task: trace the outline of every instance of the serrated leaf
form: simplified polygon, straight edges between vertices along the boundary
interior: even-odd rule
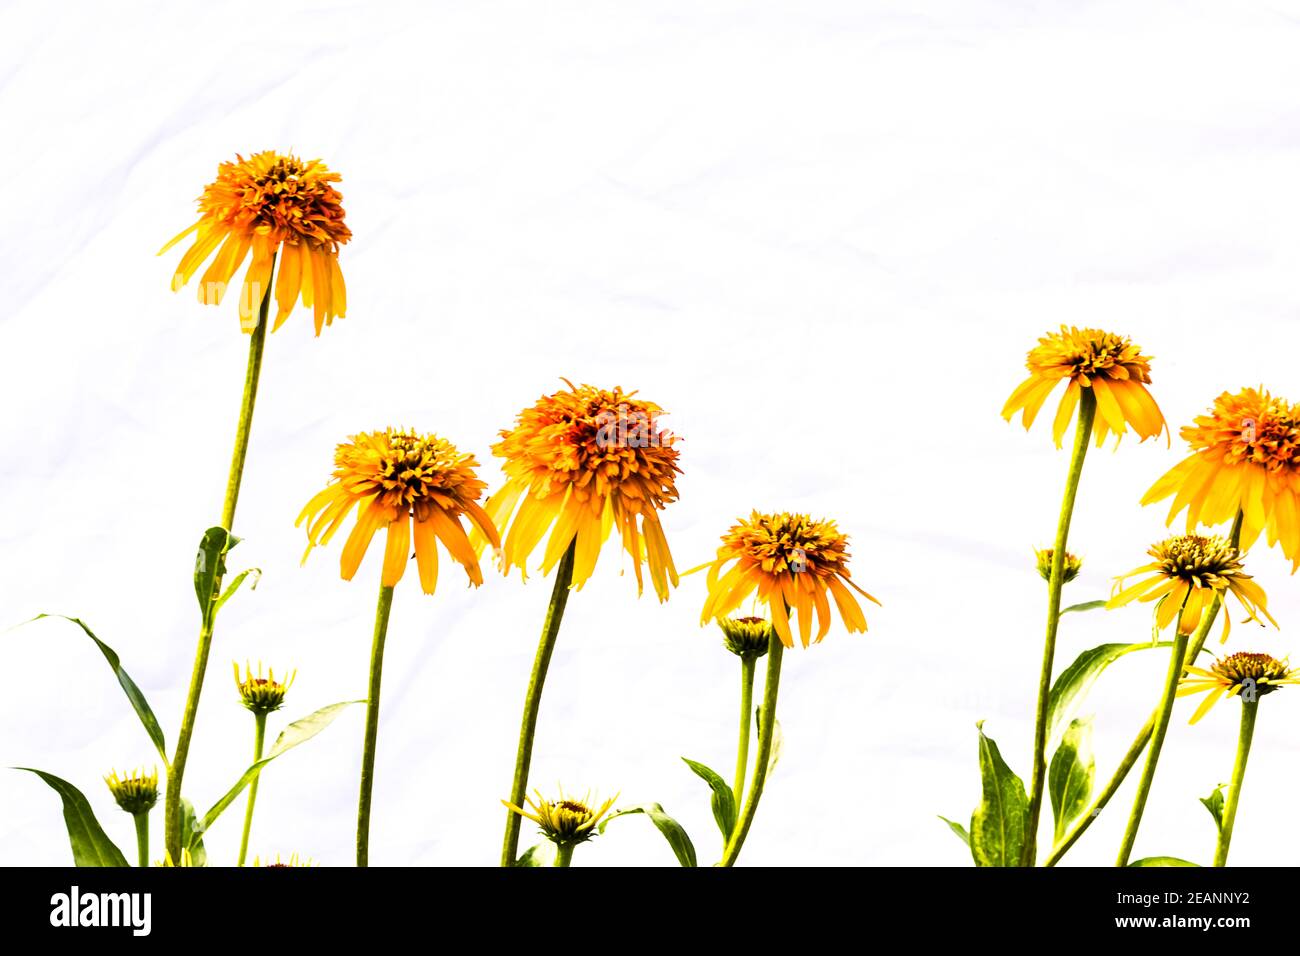
[[[1067,729],[1050,763],[1048,774],[1048,788],[1055,821],[1055,840],[1059,842],[1069,824],[1086,809],[1092,792],[1095,774],[1095,761],[1092,745],[1092,717],[1074,719]]]
[[[122,853],[104,832],[87,800],[80,790],[71,783],[56,776],[33,768],[19,767],[13,769],[23,770],[37,775],[61,797],[64,819],[73,855],[74,865],[78,867],[128,867],[129,863]]]
[[[1121,657],[1131,652],[1158,647],[1172,648],[1172,642],[1142,642],[1129,644],[1114,643],[1100,645],[1082,652],[1057,678],[1051,688],[1049,699],[1049,739],[1055,739],[1072,705],[1077,700],[1081,700],[1105,669]]]
[[[1106,607],[1108,603],[1106,600],[1095,600],[1072,605],[1065,608],[1060,611],[1061,615],[1073,612],[1084,612],[1096,609],[1101,609]]]
[[[217,608],[217,587],[226,570],[225,555],[239,543],[240,539],[232,535],[223,527],[215,526],[208,529],[203,535],[195,558],[194,584],[203,622],[209,624]]]
[[[607,817],[599,826],[599,832],[603,834],[607,826],[612,820],[629,815],[642,814],[648,816],[670,845],[681,866],[686,867],[697,867],[696,851],[685,830],[674,819],[667,815],[659,803],[651,803],[616,811]]]
[[[1129,863],[1128,867],[1141,867],[1145,868],[1158,867],[1198,867],[1201,865],[1174,857],[1162,856],[1145,858]]]
[[[1199,799],[1214,819],[1217,830],[1221,830],[1223,813],[1225,800],[1223,790],[1224,784],[1220,783],[1209,796]]]
[[[977,725],[979,736],[979,760],[982,784],[982,801],[971,816],[970,844],[976,866],[1007,867],[1020,866],[1027,830],[1028,800],[1023,783],[1004,762],[994,741],[983,733],[981,720]]]
[[[261,568],[250,568],[240,572],[225,589],[215,604],[213,611],[214,615],[237,592],[246,579],[251,576],[252,580],[249,585],[250,590],[255,590],[262,574]]]
[[[721,776],[704,764],[683,757],[681,758],[695,774],[708,783],[711,789],[711,808],[722,837],[724,848],[735,828],[737,812],[733,790]]]
[[[556,846],[548,840],[529,848],[514,864],[515,867],[546,867],[553,866],[556,856]]]
[[[970,847],[970,834],[962,825],[939,814],[938,818],[945,823],[950,829],[966,846]]]

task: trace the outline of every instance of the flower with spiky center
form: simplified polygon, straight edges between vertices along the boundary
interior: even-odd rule
[[[1192,634],[1217,597],[1225,600],[1229,593],[1235,596],[1248,615],[1247,619],[1261,624],[1260,614],[1276,627],[1276,623],[1267,610],[1267,595],[1244,571],[1244,553],[1220,536],[1188,535],[1171,537],[1154,545],[1147,552],[1155,560],[1117,578],[1114,593],[1107,606],[1113,608],[1138,600],[1145,603],[1157,600],[1156,627],[1162,630],[1178,616],[1180,633]],[[1230,615],[1225,611],[1221,642],[1226,640],[1230,631]],[[1125,580],[1138,575],[1149,575],[1130,587],[1124,588]]]
[[[771,635],[775,632],[772,626],[765,618],[750,616],[743,617],[720,617],[717,622],[724,634],[724,646],[732,653],[742,658],[756,659],[768,653]]]
[[[1217,660],[1208,670],[1193,666],[1186,667],[1187,675],[1180,681],[1177,697],[1209,692],[1208,696],[1198,707],[1189,722],[1195,724],[1223,697],[1240,697],[1251,702],[1278,689],[1284,685],[1300,683],[1300,669],[1292,669],[1286,659],[1278,660],[1265,653],[1239,652]]]
[[[346,312],[346,291],[338,259],[339,246],[352,238],[335,184],[342,178],[319,160],[303,161],[294,156],[265,151],[220,164],[216,180],[205,187],[198,201],[200,219],[165,245],[159,255],[193,233],[196,240],[183,256],[172,279],[173,291],[181,289],[208,258],[217,253],[199,282],[199,300],[206,304],[220,304],[226,288],[251,250],[252,258],[240,295],[239,308],[243,330],[251,332],[256,326],[259,308],[269,289],[277,252],[281,258],[274,293],[278,308],[273,330],[283,323],[300,297],[304,307],[313,308],[316,334]]]
[[[1050,582],[1055,551],[1054,547],[1044,549],[1035,549],[1037,571],[1044,581]],[[1063,566],[1063,582],[1068,583],[1072,581],[1079,575],[1082,565],[1082,559],[1067,551],[1065,555]]]
[[[290,855],[288,861],[283,861],[281,855],[277,853],[274,862],[269,859],[264,863],[260,862],[260,857],[254,857],[253,867],[274,868],[292,868],[304,867],[309,868],[315,866],[310,858],[300,858],[299,854],[295,852]]]
[[[291,672],[284,681],[275,680],[273,669],[269,670],[265,678],[262,674],[262,664],[260,660],[256,675],[252,673],[251,665],[247,663],[242,677],[237,663],[232,661],[236,685],[244,707],[255,714],[265,715],[280,709],[286,695],[296,676],[296,671]]]
[[[145,773],[141,768],[122,775],[115,771],[104,779],[116,803],[123,811],[133,814],[146,813],[154,807],[158,798],[158,775],[156,767],[151,773]]]
[[[527,810],[503,800],[503,804],[511,811],[538,824],[543,835],[558,846],[575,846],[587,841],[596,835],[597,824],[610,809],[617,798],[617,794],[597,806],[588,795],[579,800],[561,793],[557,800],[547,800],[540,791],[536,791],[536,800],[526,796]]]
[[[593,573],[602,547],[612,529],[617,529],[635,572],[639,594],[643,586],[642,563],[647,564],[654,590],[662,602],[679,579],[657,512],[676,499],[677,437],[659,425],[662,408],[618,387],[608,390],[585,385],[576,387],[566,380],[567,389],[543,397],[519,414],[514,429],[503,430],[492,454],[503,459],[507,482],[486,504],[486,510],[503,533],[502,568],[507,574],[515,566],[526,576],[526,561],[550,531],[540,569],[548,575],[574,543],[573,588],[580,589]],[[486,541],[476,537],[480,550]]]
[[[462,525],[462,516],[495,546],[500,546],[495,524],[478,502],[486,484],[476,477],[476,460],[441,437],[391,429],[359,434],[336,448],[333,481],[306,504],[295,524],[306,523],[309,544],[303,562],[315,546],[327,544],[354,506],[359,506],[356,523],[343,548],[341,559],[342,578],[352,580],[375,533],[382,527],[387,533],[381,585],[391,588],[402,578],[413,547],[422,591],[433,595],[438,575],[438,542],[462,565],[474,587],[483,583],[477,556]]]
[[[1168,430],[1163,415],[1146,387],[1150,382],[1150,360],[1126,337],[1096,329],[1063,326],[1059,332],[1042,336],[1037,346],[1028,353],[1026,366],[1031,375],[1012,393],[1001,413],[1008,422],[1020,410],[1025,429],[1029,429],[1048,397],[1062,380],[1069,383],[1057,409],[1052,436],[1059,449],[1084,389],[1090,389],[1098,405],[1092,431],[1099,447],[1111,432],[1120,438],[1130,424],[1143,441]]]
[[[1210,410],[1180,431],[1194,452],[1159,479],[1142,499],[1143,505],[1173,497],[1167,520],[1170,525],[1181,511],[1187,510],[1188,531],[1198,524],[1217,525],[1234,520],[1239,511],[1243,514],[1241,544],[1248,550],[1265,530],[1269,546],[1278,544],[1295,569],[1300,568],[1300,405],[1292,405],[1262,389],[1248,388],[1236,393],[1221,393]]]
[[[769,608],[772,625],[785,647],[794,647],[789,615],[796,611],[802,646],[810,645],[814,609],[818,620],[817,643],[827,634],[832,620],[827,593],[833,598],[848,632],[866,632],[867,620],[849,587],[877,605],[881,603],[850,580],[848,536],[840,533],[832,520],[814,520],[803,514],[754,512],[748,520],[739,520],[723,537],[715,560],[706,565],[708,596],[701,615],[701,624],[730,615],[749,595],[757,592],[757,600]]]

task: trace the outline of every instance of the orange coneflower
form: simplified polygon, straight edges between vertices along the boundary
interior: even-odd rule
[[[1059,448],[1085,388],[1095,397],[1098,409],[1092,429],[1099,446],[1111,432],[1120,437],[1126,433],[1126,424],[1132,426],[1142,440],[1159,435],[1167,427],[1160,409],[1146,387],[1150,382],[1150,360],[1126,337],[1097,329],[1062,326],[1059,332],[1040,337],[1038,345],[1027,354],[1026,366],[1031,375],[1012,393],[1001,413],[1008,421],[1020,410],[1026,430],[1030,427],[1048,397],[1061,381],[1069,381],[1057,410],[1052,436]]]
[[[198,201],[200,219],[165,245],[159,255],[194,232],[195,241],[182,258],[172,279],[173,290],[179,290],[215,251],[216,255],[200,281],[198,295],[204,304],[220,304],[226,288],[251,250],[252,258],[239,299],[240,323],[246,332],[256,328],[258,310],[269,289],[275,258],[280,253],[279,275],[274,291],[279,310],[272,329],[280,327],[300,297],[305,307],[313,307],[316,334],[346,312],[346,291],[338,260],[338,247],[351,238],[335,183],[342,178],[319,160],[303,161],[294,156],[265,151],[220,164],[216,181],[207,185]]]
[[[1198,524],[1215,525],[1233,520],[1239,511],[1242,515],[1241,544],[1247,550],[1266,529],[1268,545],[1280,544],[1284,555],[1293,562],[1293,572],[1300,567],[1300,405],[1292,405],[1262,389],[1248,388],[1236,393],[1223,393],[1215,400],[1213,408],[1180,431],[1194,452],[1157,481],[1141,500],[1144,505],[1173,496],[1168,523],[1186,508],[1189,531]]]
[[[1177,692],[1178,697],[1210,692],[1194,712],[1189,722],[1195,724],[1224,696],[1235,697],[1245,694],[1250,702],[1283,686],[1300,684],[1300,670],[1291,668],[1286,659],[1278,660],[1265,653],[1238,652],[1217,660],[1208,670],[1192,666],[1186,667],[1187,675],[1181,680]]]

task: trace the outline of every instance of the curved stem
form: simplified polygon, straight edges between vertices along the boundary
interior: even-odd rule
[[[250,783],[249,788],[246,811],[237,862],[237,866],[243,866],[245,862],[250,835],[251,827],[260,779],[259,772]],[[266,721],[267,715],[263,713],[254,713],[255,731],[253,761],[254,765],[262,758],[264,745]]]
[[[215,619],[215,613],[204,612],[191,680],[174,755],[168,773],[164,810],[165,849],[174,860],[180,861],[180,805],[182,784],[211,646]],[[261,301],[258,322],[251,334],[243,395],[222,511],[221,526],[229,532],[233,530],[233,523],[246,459],[268,325],[268,317],[275,264],[274,257],[267,281],[267,290]],[[213,581],[213,595],[220,595],[222,581],[219,574]]]
[[[393,586],[381,586],[377,606],[369,675],[367,711],[359,794],[357,836],[357,867],[368,867],[369,831],[380,702],[382,671],[384,647],[393,597]]]
[[[524,805],[541,697],[550,661],[556,642],[570,590],[576,547],[576,536],[567,549],[557,568],[553,589],[527,690],[509,803],[519,807]],[[517,859],[521,817],[513,811],[508,811],[500,865],[504,867],[512,867]]]
[[[1213,864],[1216,868],[1225,866],[1232,837],[1235,820],[1239,804],[1241,790],[1252,741],[1257,716],[1258,700],[1248,701],[1243,699],[1238,746],[1229,792],[1224,807],[1222,820]]]
[[[556,855],[553,867],[570,867],[575,847],[573,844],[556,844]]]
[[[753,821],[761,798],[770,761],[782,657],[784,646],[775,632],[770,638],[763,701],[758,732],[758,751],[747,798],[735,830],[727,844],[719,866],[730,867],[734,865]]]
[[[744,789],[744,780],[748,765],[748,755],[753,707],[753,688],[757,659],[752,656],[742,656],[740,660],[741,666],[741,708],[737,760],[733,793],[736,807],[741,807]]]
[[[1049,585],[1049,605],[1043,659],[1040,674],[1035,725],[1035,737],[1028,811],[1028,822],[1022,865],[1033,866],[1036,859],[1036,840],[1043,798],[1047,766],[1046,754],[1051,683],[1056,641],[1059,625],[1065,561],[1070,526],[1083,466],[1091,437],[1096,411],[1096,399],[1091,388],[1083,388],[1081,392],[1074,444],[1056,533]]]
[[[138,857],[138,867],[145,868],[150,866],[149,855],[149,846],[148,811],[133,814],[137,839]]]

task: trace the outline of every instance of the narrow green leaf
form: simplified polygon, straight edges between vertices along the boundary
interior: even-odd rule
[[[1217,830],[1221,830],[1225,799],[1223,792],[1224,784],[1220,783],[1209,796],[1199,799],[1214,819]]]
[[[1002,758],[996,744],[983,733],[981,720],[977,725],[979,733],[979,760],[982,782],[982,799],[972,816],[970,831],[972,856],[977,866],[1007,867],[1020,865],[1027,827],[1028,801],[1023,783],[1009,768]]]
[[[647,815],[669,843],[681,866],[686,867],[697,867],[696,851],[685,830],[674,819],[667,815],[659,803],[650,803],[617,811],[607,817],[599,826],[599,831],[603,834],[608,823],[620,817],[635,814],[643,814]]]
[[[769,775],[774,770],[782,755],[784,743],[780,720],[773,719],[773,739],[769,757],[767,771]],[[755,713],[755,724],[758,729],[758,733],[761,734],[762,722],[762,708],[760,704]]]
[[[1169,649],[1173,642],[1142,642],[1130,644],[1114,643],[1101,645],[1082,652],[1056,679],[1051,688],[1049,701],[1050,725],[1049,737],[1055,739],[1072,705],[1083,697],[1106,668],[1121,657],[1131,652],[1158,647]]]
[[[556,855],[556,846],[548,840],[530,847],[514,864],[515,867],[548,867],[553,865]]]
[[[970,847],[970,835],[964,826],[939,814],[938,818],[948,825],[951,830],[966,846]]]
[[[116,678],[158,752],[165,765],[169,764],[163,731],[147,700],[137,685],[122,666],[118,654],[110,647],[98,638],[82,620],[62,615],[41,613],[27,623],[45,618],[59,618],[76,624],[97,646],[113,671]]]
[[[74,785],[61,778],[33,768],[19,767],[13,769],[28,771],[38,776],[59,795],[62,801],[64,818],[73,855],[74,865],[78,867],[129,867],[126,858],[104,832],[86,798]]]
[[[226,588],[215,604],[213,611],[214,615],[235,594],[247,578],[252,577],[249,586],[250,590],[255,590],[262,574],[261,568],[251,568],[240,572]]]
[[[1061,615],[1073,612],[1084,612],[1096,609],[1106,608],[1108,602],[1105,600],[1095,600],[1068,606],[1060,611]]]
[[[196,555],[194,575],[194,584],[203,622],[209,622],[216,611],[217,599],[216,589],[226,571],[225,556],[240,540],[221,527],[215,526],[205,531]]]
[[[1146,868],[1155,867],[1199,867],[1200,865],[1177,858],[1165,856],[1159,856],[1155,857],[1149,857],[1137,860],[1128,864],[1129,867],[1142,867]]]
[[[1086,809],[1092,792],[1095,773],[1095,762],[1092,745],[1092,716],[1074,719],[1067,729],[1058,748],[1052,758],[1048,773],[1048,788],[1055,821],[1055,841],[1060,841],[1070,823]]]
[[[203,831],[195,809],[191,801],[182,797],[181,802],[181,845],[190,849],[192,866],[197,867],[203,867],[207,865],[207,856],[203,841]]]
[[[703,764],[684,757],[682,759],[695,774],[708,783],[711,789],[711,808],[722,837],[724,847],[735,828],[737,813],[733,789],[719,774]]]
[[[326,706],[303,718],[292,723],[281,733],[268,753],[249,767],[230,790],[204,815],[191,838],[190,849],[194,849],[194,841],[202,838],[220,815],[238,796],[266,765],[289,750],[310,739],[326,728],[344,708],[365,701],[347,701]]]

